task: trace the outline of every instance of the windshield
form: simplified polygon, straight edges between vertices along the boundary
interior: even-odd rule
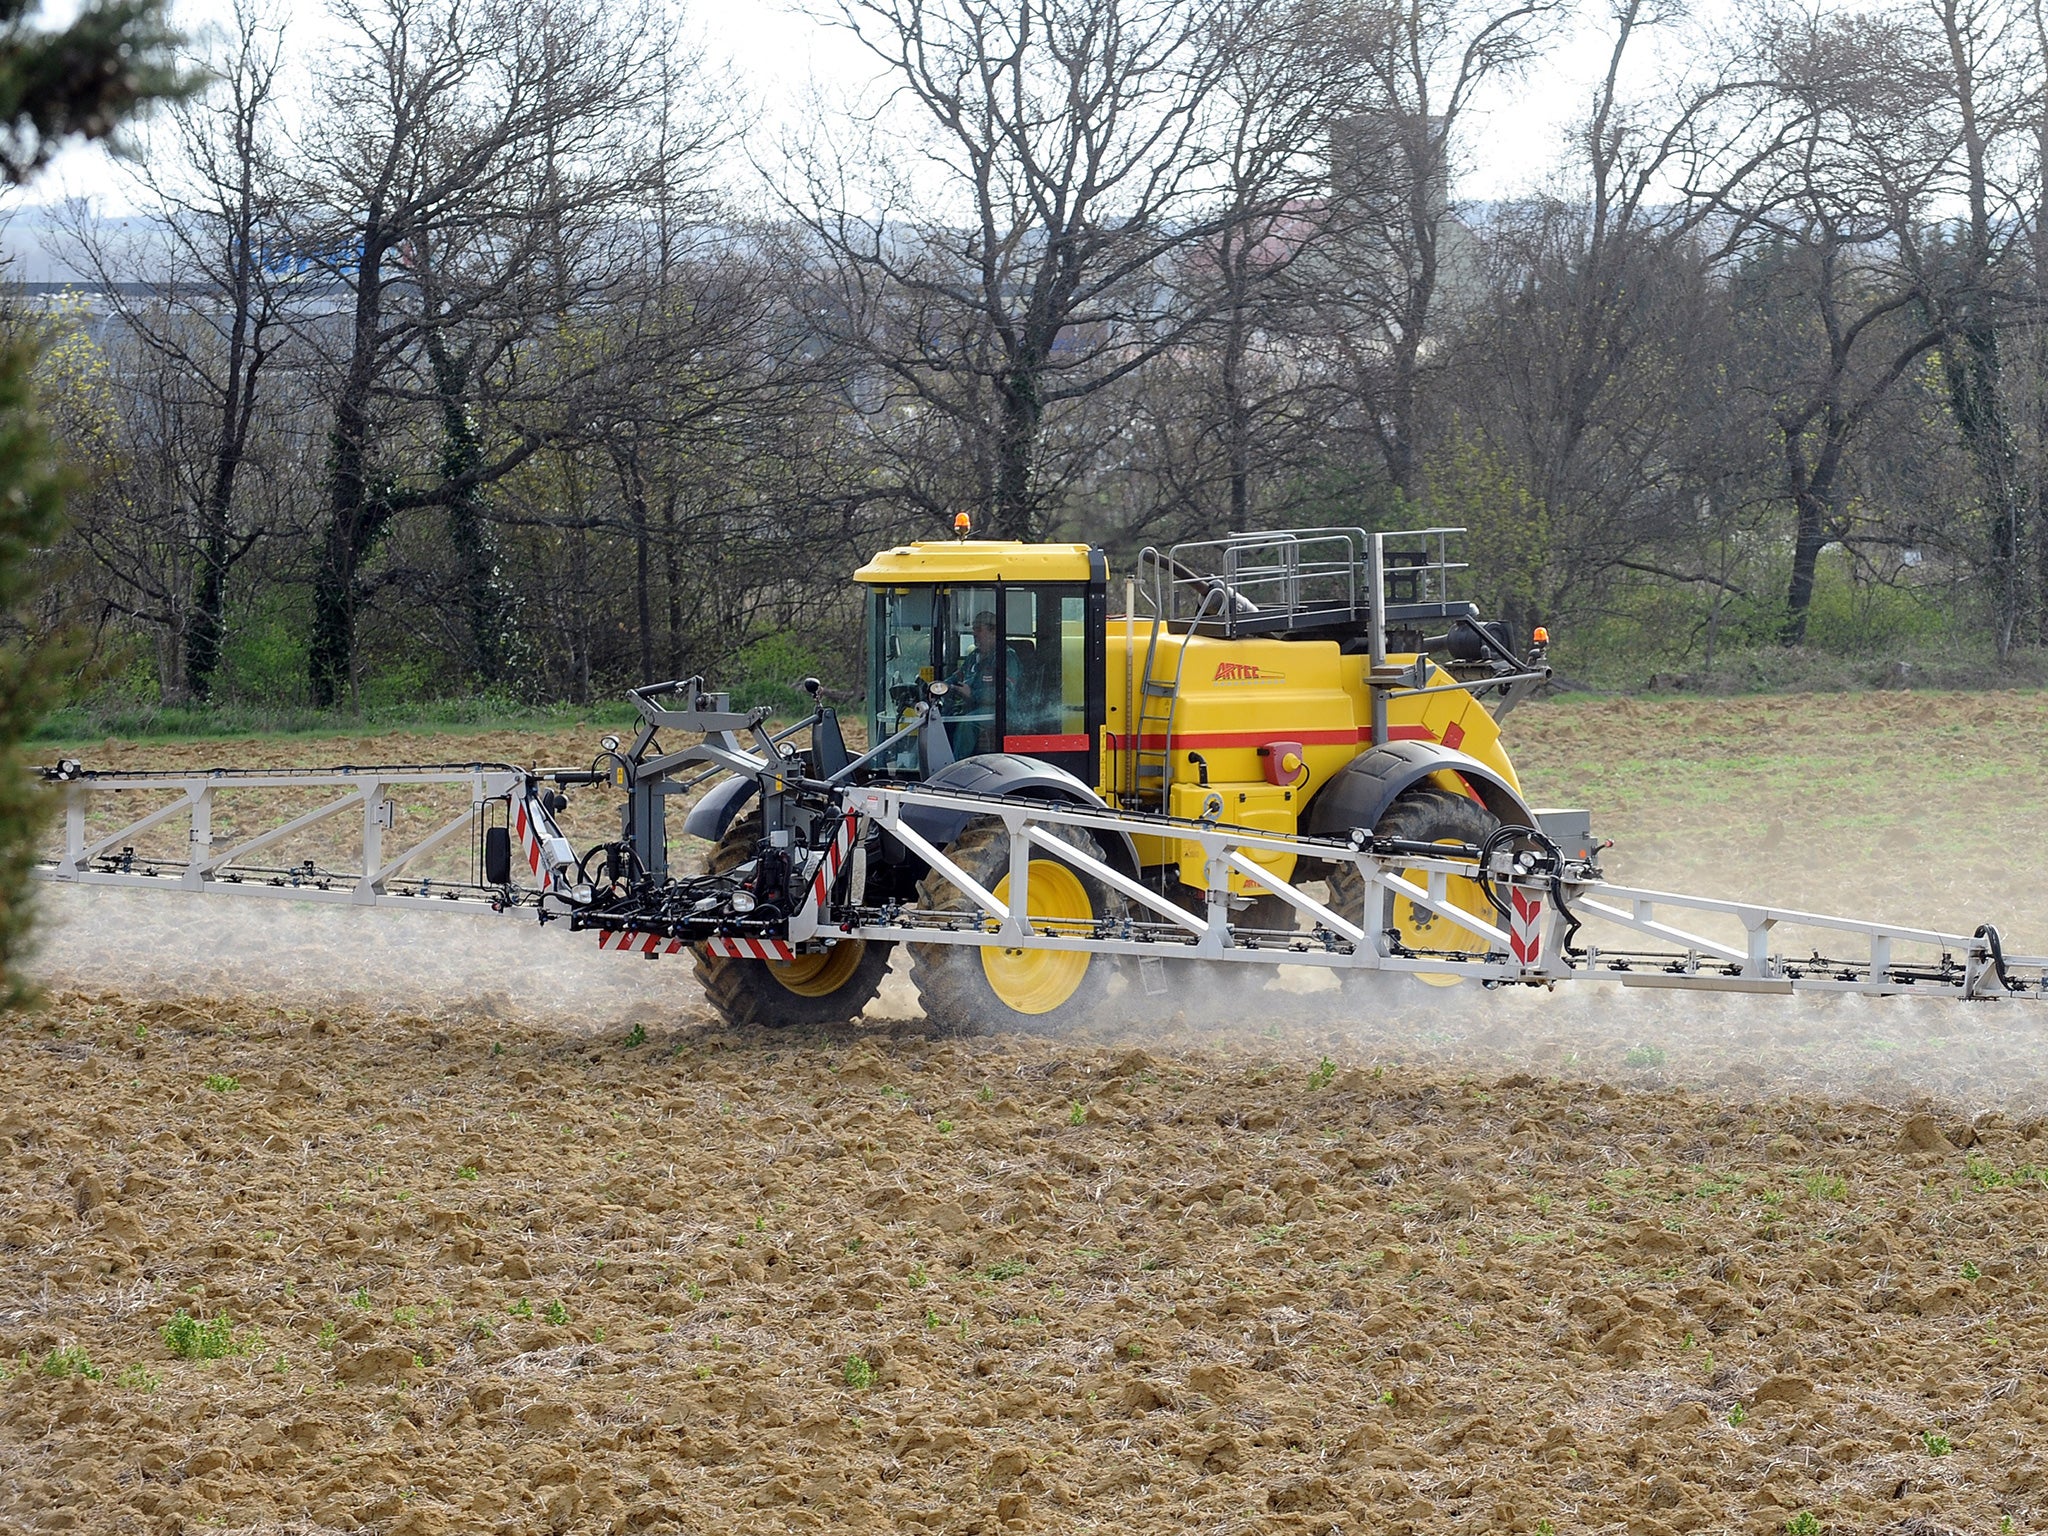
[[[1076,584],[978,585],[911,586],[875,591],[871,613],[870,740],[877,744],[903,728],[929,684],[945,683],[937,705],[955,758],[1006,751],[1029,754],[1081,772],[1089,768],[1086,590]],[[888,772],[917,773],[921,764],[914,739],[891,751],[877,766]]]

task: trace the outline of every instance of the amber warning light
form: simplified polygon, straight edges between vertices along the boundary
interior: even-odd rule
[[[971,525],[970,515],[966,512],[957,512],[953,520],[953,528],[957,538],[964,539],[970,531]]]
[[[1549,636],[1547,628],[1539,626],[1533,630],[1533,643],[1539,646],[1547,645],[1549,641]]]

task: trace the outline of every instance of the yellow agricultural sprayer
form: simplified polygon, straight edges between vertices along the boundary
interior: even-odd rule
[[[692,955],[710,1002],[740,1025],[832,1024],[862,1012],[902,943],[926,1014],[940,1027],[1053,1027],[1088,1016],[1116,988],[1157,995],[1183,975],[1207,986],[1263,984],[1276,965],[1326,968],[1350,984],[1397,979],[1547,985],[1595,978],[1675,988],[2042,997],[2048,960],[2005,956],[1992,926],[1959,935],[1615,886],[1603,882],[1586,811],[1531,808],[1501,741],[1499,719],[1549,675],[1541,645],[1518,655],[1505,631],[1453,596],[1452,528],[1385,534],[1338,528],[1249,535],[1147,551],[1120,584],[1098,548],[957,539],[888,549],[855,574],[869,607],[867,750],[854,753],[813,680],[814,712],[782,730],[691,678],[632,691],[641,726],[629,742],[608,736],[591,767],[544,771],[485,764],[157,773],[97,772],[67,761],[45,771],[67,802],[64,847],[44,867],[58,881],[375,905],[536,914],[622,954]],[[619,836],[576,848],[559,825],[570,791],[619,794]],[[361,815],[360,854],[277,864],[275,851],[316,826]],[[468,800],[433,827],[398,838],[397,803],[430,786]],[[219,806],[287,792],[321,796],[310,808],[217,831]],[[670,799],[686,832],[712,845],[699,871],[671,857]],[[1792,959],[1771,947],[1777,928],[1817,934],[1830,951]],[[468,839],[467,876],[424,874],[435,855]]]

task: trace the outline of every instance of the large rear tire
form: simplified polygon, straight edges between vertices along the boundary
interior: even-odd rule
[[[913,943],[910,948],[912,980],[931,1027],[945,1033],[977,1033],[990,1028],[1045,1034],[1085,1021],[1100,1008],[1118,968],[1114,957],[1082,951]],[[1092,935],[1099,923],[1124,911],[1123,898],[1087,873],[1048,854],[1032,858],[1029,882],[1029,911],[1039,932],[1079,937]],[[973,822],[947,852],[950,859],[998,899],[1008,902],[1009,840],[1001,821]],[[934,872],[919,884],[919,906],[926,911],[975,911],[969,897]],[[1102,846],[1085,831],[1066,827],[1057,834],[1083,853],[1102,860]]]
[[[744,1028],[813,1027],[851,1023],[875,997],[888,970],[891,945],[846,938],[826,949],[800,954],[788,962],[750,960],[708,953],[702,946],[693,946],[695,974],[710,1004],[729,1024]],[[761,836],[761,816],[758,809],[734,821],[711,853],[707,867],[715,874],[751,859]]]
[[[1328,881],[1333,910],[1366,928],[1369,934],[1393,930],[1407,949],[1485,954],[1489,947],[1484,937],[1407,899],[1387,894],[1377,914],[1364,914],[1367,884],[1355,865],[1337,865]],[[1396,800],[1372,829],[1374,836],[1423,843],[1481,844],[1500,826],[1495,816],[1471,800],[1439,790],[1412,790]],[[1447,883],[1448,904],[1498,927],[1498,917],[1477,881],[1452,876]],[[1455,985],[1460,977],[1444,972],[1382,973],[1342,972],[1346,983],[1398,980],[1407,975],[1432,986]],[[1413,883],[1427,887],[1425,871],[1402,871]]]

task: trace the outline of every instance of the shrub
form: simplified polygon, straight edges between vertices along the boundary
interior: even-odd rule
[[[104,1372],[93,1364],[87,1350],[82,1346],[73,1345],[54,1348],[43,1361],[41,1369],[45,1375],[60,1378],[75,1376],[96,1381],[103,1379]]]
[[[235,1327],[225,1310],[209,1320],[197,1318],[181,1307],[170,1321],[158,1330],[163,1341],[176,1357],[191,1360],[213,1360],[248,1354],[257,1346],[253,1332],[246,1338]]]

